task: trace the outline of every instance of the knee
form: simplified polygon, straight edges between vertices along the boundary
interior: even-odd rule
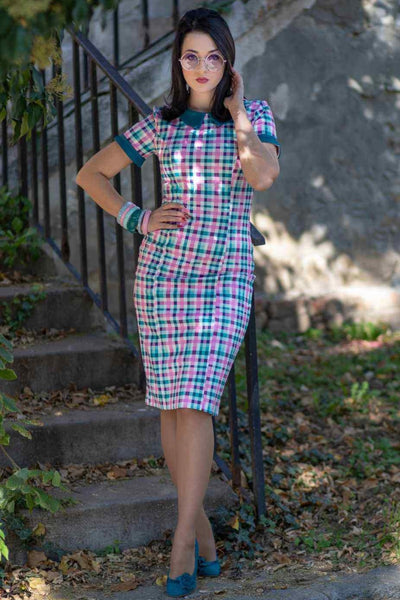
[[[201,418],[205,420],[209,420],[213,419],[211,414],[204,411],[198,409],[186,408],[179,408],[176,410],[177,414],[177,418],[181,418],[190,419],[190,418],[197,419]]]
[[[174,417],[177,415],[178,409],[160,409],[160,414],[162,415]]]

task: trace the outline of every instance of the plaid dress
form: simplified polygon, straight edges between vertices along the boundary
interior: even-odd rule
[[[241,167],[233,119],[223,122],[216,120],[210,113],[187,110],[177,118],[169,122],[163,119],[159,107],[154,107],[151,113],[114,139],[138,167],[154,152],[159,158],[163,188],[162,202],[178,202],[188,209],[192,218],[179,229],[159,229],[145,235],[140,246],[133,293],[146,380],[146,404],[161,409],[193,408],[218,416],[220,402],[226,381],[245,334],[250,314],[254,278],[253,249],[250,232],[250,220],[253,189],[247,182]],[[244,100],[245,108],[259,140],[276,144],[278,158],[281,154],[272,112],[266,100]]]

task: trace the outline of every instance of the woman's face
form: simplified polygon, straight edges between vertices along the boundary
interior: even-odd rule
[[[211,92],[217,87],[223,76],[227,63],[218,71],[208,71],[205,66],[204,61],[201,61],[195,70],[187,70],[181,67],[184,79],[189,86],[197,93]],[[225,58],[217,47],[215,41],[207,34],[203,32],[191,32],[186,34],[182,46],[180,59],[187,51],[194,54],[199,58],[204,58],[216,51],[224,58]],[[205,78],[209,81],[203,83],[195,80],[198,78]]]

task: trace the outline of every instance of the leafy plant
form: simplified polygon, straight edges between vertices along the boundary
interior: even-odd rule
[[[55,98],[63,100],[65,94],[71,94],[71,89],[67,82],[66,74],[57,71],[54,77],[45,85],[40,71],[50,67],[52,63],[58,67],[61,63],[61,54],[60,49],[65,26],[74,26],[78,29],[81,24],[87,25],[96,7],[101,6],[102,29],[106,26],[105,16],[106,10],[117,8],[118,0],[93,0],[86,2],[79,0],[54,0],[50,2],[36,2],[32,1],[0,3],[0,122],[8,116],[8,109],[10,104],[10,122],[12,129],[12,146],[25,134],[29,140],[33,127],[48,124],[56,115]]]
[[[39,258],[40,254],[40,248],[43,242],[42,238],[36,228],[29,226],[29,215],[32,205],[29,199],[21,195],[14,196],[7,189],[5,185],[0,188],[0,263],[6,267],[12,268],[18,260],[20,264],[27,264]]]
[[[0,305],[0,314],[3,324],[7,326],[12,333],[19,328],[26,320],[32,314],[35,304],[46,297],[46,293],[43,289],[43,285],[36,283],[32,285],[32,291],[28,294],[14,297],[11,302],[3,301]]]
[[[369,322],[346,322],[340,326],[334,325],[329,329],[329,337],[334,341],[339,341],[343,339],[351,340],[352,339],[369,340],[370,341],[375,340],[382,334],[387,332],[389,328],[388,325],[382,322],[377,323]]]
[[[104,548],[95,553],[99,556],[106,556],[111,554],[120,555],[121,553],[120,542],[121,541],[117,539],[113,541],[113,543],[108,545]]]
[[[31,511],[37,507],[55,512],[61,507],[62,501],[48,494],[41,486],[51,486],[67,490],[61,482],[61,474],[56,470],[49,470],[20,468],[7,451],[5,447],[10,444],[10,435],[5,428],[5,419],[11,415],[18,415],[18,422],[11,422],[11,428],[28,439],[32,439],[32,434],[24,425],[36,425],[41,424],[24,416],[13,399],[0,391],[0,448],[12,465],[14,471],[7,479],[3,479],[0,484],[0,559],[4,558],[8,560],[9,550],[6,544],[6,536],[7,528],[12,529],[25,543],[30,541],[32,532],[23,525],[20,518],[16,514],[19,508],[27,508]],[[0,333],[0,379],[11,381],[17,378],[14,370],[8,367],[6,363],[13,363],[12,343]]]
[[[243,557],[252,559],[255,555],[255,551],[261,550],[261,546],[252,539],[257,527],[255,511],[255,507],[245,501],[238,507],[230,509],[222,506],[218,508],[213,530],[217,536],[225,539],[225,547],[231,555],[238,560]],[[209,520],[213,522],[213,517]],[[240,564],[238,561],[238,566],[240,569]]]
[[[202,2],[200,6],[204,8],[209,8],[215,10],[221,14],[228,14],[231,12],[232,4],[233,4],[235,0],[217,0],[214,2],[210,2],[206,1]]]

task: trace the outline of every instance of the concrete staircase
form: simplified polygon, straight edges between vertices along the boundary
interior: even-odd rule
[[[54,392],[73,384],[78,391],[87,387],[101,395],[108,386],[138,383],[138,362],[126,345],[110,332],[100,311],[72,279],[59,274],[51,277],[42,276],[40,282],[48,295],[36,305],[33,313],[23,326],[32,333],[30,345],[24,348],[14,344],[14,369],[18,377],[16,381],[4,383],[2,389],[17,399],[28,388],[33,393]],[[121,549],[143,545],[154,539],[162,539],[167,529],[174,530],[177,518],[177,494],[167,468],[163,467],[150,474],[135,469],[126,477],[92,483],[63,481],[71,492],[51,488],[48,492],[57,497],[71,497],[77,502],[54,514],[39,509],[22,511],[30,527],[42,522],[47,532],[43,541],[47,547],[70,551],[81,549],[100,550],[118,540]],[[50,414],[33,414],[43,425],[30,427],[33,439],[26,439],[7,427],[11,437],[8,451],[20,467],[54,466],[64,474],[70,465],[118,465],[119,461],[163,457],[160,436],[159,410],[145,405],[143,393],[137,388],[130,396],[109,405],[77,409],[59,408]],[[205,503],[209,515],[215,514],[219,506],[229,507],[235,505],[237,498],[214,464]],[[19,285],[0,285],[0,303],[30,292],[33,283]],[[27,554],[12,533],[7,541],[10,547],[10,560],[15,564],[24,564]],[[50,326],[57,332],[64,332],[62,339],[45,341],[41,336]],[[5,456],[0,455],[0,467],[9,466]]]

